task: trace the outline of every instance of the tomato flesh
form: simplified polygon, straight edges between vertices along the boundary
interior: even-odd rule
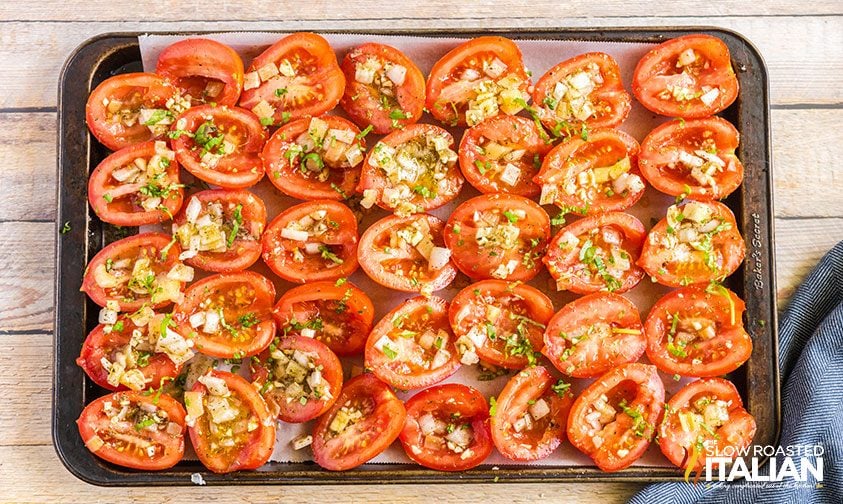
[[[156,73],[167,79],[181,91],[185,98],[189,97],[193,106],[209,103],[232,106],[238,102],[243,85],[243,62],[237,53],[227,45],[210,39],[192,38],[173,43],[160,53],[156,66]]]

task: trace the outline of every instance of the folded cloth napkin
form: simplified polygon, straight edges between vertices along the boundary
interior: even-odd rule
[[[786,478],[780,483],[739,482],[707,485],[702,480],[697,486],[683,482],[650,485],[635,495],[629,502],[637,504],[680,503],[843,503],[843,242],[840,242],[823,258],[796,292],[782,318],[779,327],[779,361],[782,384],[782,427],[780,443],[783,447],[798,445],[822,445],[825,451],[823,455],[823,481],[819,484],[813,479],[802,485]],[[766,474],[766,465],[760,473]]]

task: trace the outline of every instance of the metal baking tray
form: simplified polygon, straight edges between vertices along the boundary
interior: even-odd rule
[[[79,289],[87,262],[105,245],[117,238],[114,227],[101,222],[89,207],[86,195],[88,174],[109,152],[88,133],[85,121],[85,105],[89,92],[106,78],[116,74],[142,70],[137,33],[107,33],[87,40],[69,56],[60,75],[58,93],[57,224],[52,435],[57,455],[72,474],[91,484],[111,486],[191,485],[191,474],[201,473],[208,485],[352,483],[376,484],[391,483],[617,481],[651,482],[682,479],[679,468],[636,466],[614,473],[605,473],[592,466],[483,465],[460,473],[439,472],[408,464],[367,464],[347,472],[328,472],[312,462],[296,463],[269,462],[258,470],[218,475],[209,472],[197,461],[182,461],[172,469],[156,472],[136,471],[109,464],[87,451],[74,423],[87,403],[104,394],[74,362],[88,333],[96,325],[98,309]],[[721,114],[735,125],[742,136],[738,154],[745,166],[745,181],[739,190],[724,201],[734,212],[747,245],[747,259],[727,284],[746,301],[746,326],[755,346],[750,360],[730,376],[758,423],[755,445],[776,444],[779,435],[780,415],[774,245],[768,73],[761,56],[750,42],[736,33],[716,27],[653,28],[562,29],[366,31],[374,35],[418,35],[432,37],[475,37],[493,32],[514,39],[545,39],[620,42],[656,42],[691,33],[706,33],[719,37],[729,46],[741,90],[735,103]],[[72,231],[59,234],[66,222]],[[160,34],[200,35],[194,32]]]

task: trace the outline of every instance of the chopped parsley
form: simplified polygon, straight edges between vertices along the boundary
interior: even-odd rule
[[[320,245],[318,249],[323,259],[329,260],[335,264],[343,264],[344,260],[331,251],[326,245]]]
[[[232,247],[232,246],[237,235],[243,222],[242,215],[242,204],[238,204],[235,208],[233,212],[232,222],[232,226],[227,237],[227,247]]]

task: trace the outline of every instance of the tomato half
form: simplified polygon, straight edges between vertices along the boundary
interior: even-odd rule
[[[493,442],[501,454],[512,460],[526,462],[546,458],[564,441],[567,418],[573,401],[570,385],[555,379],[543,366],[535,366],[520,371],[508,381],[497,398],[491,420],[491,431]]]
[[[458,269],[474,280],[492,278],[512,281],[529,281],[541,270],[541,259],[545,252],[550,236],[550,220],[546,212],[534,202],[524,197],[510,194],[497,193],[472,198],[459,205],[452,213],[445,227],[444,238],[446,245],[452,252],[452,258]]]
[[[389,216],[374,223],[362,234],[358,251],[358,261],[368,276],[383,286],[397,290],[411,292],[431,293],[447,287],[456,277],[457,271],[450,258],[450,252],[444,245],[442,234],[444,223],[436,217],[426,214],[416,214],[407,217]]]
[[[739,231],[734,215],[728,207],[716,201],[701,202],[685,200],[682,204],[670,206],[665,217],[650,230],[637,264],[658,283],[673,287],[707,283],[714,280],[719,281],[732,274],[742,264],[746,251],[745,243]]]
[[[489,428],[489,408],[484,396],[477,390],[461,384],[452,383],[431,387],[416,394],[406,402],[407,417],[399,438],[408,457],[425,467],[445,471],[458,471],[470,469],[479,465],[488,457],[492,450],[492,443]]]
[[[128,73],[111,77],[102,82],[91,92],[86,105],[86,121],[89,129],[97,140],[111,150],[116,151],[128,146],[148,141],[164,135],[179,109],[167,103],[177,96],[178,90],[159,76],[151,73]]]
[[[586,139],[579,136],[572,137],[558,145],[547,154],[534,181],[541,186],[540,204],[555,204],[565,212],[587,215],[610,211],[622,211],[634,205],[643,195],[645,185],[638,171],[638,161],[639,145],[633,137],[621,131],[612,129],[598,129],[588,133]]]
[[[729,49],[723,41],[716,37],[703,34],[691,34],[668,40],[649,51],[638,63],[634,72],[632,90],[639,102],[653,112],[671,117],[700,118],[715,114],[727,108],[737,97],[739,85],[731,64]]]
[[[196,177],[206,182],[226,188],[244,188],[254,185],[264,177],[264,170],[260,155],[266,140],[266,131],[256,116],[247,110],[236,107],[204,105],[192,108],[177,118],[170,131],[171,142],[179,163]]]
[[[511,40],[498,36],[485,36],[468,40],[451,50],[435,63],[429,74],[427,84],[426,107],[436,119],[452,126],[472,126],[487,118],[502,113],[513,116],[525,107],[529,96],[530,79],[525,69],[520,48]]]
[[[543,261],[556,282],[557,290],[567,290],[580,294],[585,294],[604,290],[609,292],[622,293],[634,288],[645,274],[636,263],[641,251],[646,234],[645,226],[634,216],[620,212],[607,212],[583,218],[564,227],[555,235],[549,246]]]
[[[340,105],[354,122],[362,128],[372,126],[375,134],[386,134],[396,129],[401,129],[418,121],[422,117],[425,101],[425,83],[424,76],[417,66],[401,51],[393,47],[376,43],[365,43],[348,52],[342,62],[342,69],[345,75],[346,86]]]
[[[434,296],[427,298],[419,296],[405,301],[387,314],[375,325],[368,338],[365,349],[365,364],[378,378],[399,389],[404,390],[423,388],[441,381],[455,373],[461,365],[448,320],[448,304],[444,299]]]
[[[459,148],[460,168],[467,181],[478,190],[484,193],[503,192],[529,197],[537,196],[541,190],[533,181],[551,145],[544,140],[535,122],[521,116],[494,116],[468,129],[463,136]]]
[[[452,300],[449,311],[449,321],[456,337],[458,350],[462,347],[474,352],[479,360],[497,366],[513,369],[521,369],[536,362],[536,358],[543,345],[543,336],[546,325],[554,313],[552,302],[544,293],[526,284],[505,282],[500,280],[485,280],[470,285],[459,292]],[[466,351],[462,351],[464,361]]]
[[[312,448],[315,462],[325,469],[337,471],[347,470],[358,466],[373,458],[388,448],[399,435],[405,423],[406,411],[403,403],[395,395],[389,387],[372,374],[366,373],[351,379],[344,386],[337,400],[329,411],[320,417],[314,426]]]
[[[276,429],[275,419],[270,413],[265,402],[253,385],[242,377],[225,371],[212,370],[198,379],[190,391],[184,392],[187,409],[187,423],[191,442],[200,461],[205,467],[216,473],[226,473],[239,470],[256,469],[268,461],[274,449]]]
[[[558,64],[546,72],[536,83],[532,96],[538,115],[545,126],[554,132],[565,136],[576,135],[585,130],[608,127],[617,127],[625,120],[631,109],[631,97],[625,90],[621,81],[620,70],[616,60],[606,53],[592,52],[579,55]]]
[[[732,193],[743,182],[744,166],[734,153],[739,144],[739,133],[733,125],[724,119],[715,116],[702,119],[673,121],[662,124],[649,133],[642,143],[639,164],[642,174],[654,188],[662,192],[675,196],[682,196],[700,200],[721,199]]]
[[[265,122],[280,124],[300,117],[319,116],[335,107],[341,99],[345,86],[345,78],[332,48],[324,38],[314,33],[302,32],[289,35],[279,40],[253,60],[244,77],[244,89],[240,101],[240,106],[252,110]]]
[[[662,452],[670,461],[679,467],[701,470],[706,464],[706,460],[709,455],[719,457],[735,458],[740,452],[750,446],[756,431],[755,418],[744,409],[741,397],[733,384],[727,380],[720,378],[706,378],[689,383],[673,396],[665,406],[665,414],[659,428],[658,442]]]
[[[185,299],[174,308],[173,319],[178,324],[181,334],[192,334],[196,349],[203,354],[223,358],[242,358],[258,354],[270,344],[275,335],[276,329],[271,313],[275,298],[275,287],[268,279],[255,272],[245,271],[236,273],[223,273],[209,276],[192,284],[185,293]]]
[[[173,225],[173,233],[184,250],[181,255],[187,264],[210,272],[228,272],[241,271],[251,266],[259,259],[261,252],[261,237],[266,224],[266,209],[264,203],[257,195],[245,190],[208,190],[193,193],[184,211],[177,216]]]
[[[567,421],[567,435],[572,445],[591,458],[600,469],[607,472],[614,472],[628,467],[644,454],[652,439],[664,408],[664,387],[655,366],[634,363],[619,366],[606,373],[584,390],[575,400]]]
[[[353,123],[340,117],[327,115],[316,118],[303,118],[290,122],[277,130],[265,145],[262,156],[265,169],[272,184],[283,193],[296,198],[307,200],[326,199],[343,200],[353,195],[360,177],[360,164],[364,161],[365,144],[360,131]]]
[[[242,91],[244,67],[240,56],[230,47],[214,40],[198,38],[192,38],[173,43],[164,49],[159,55],[156,67],[156,73],[168,80],[179,89],[185,98],[190,98],[192,105],[211,103],[232,106],[236,104]]]
[[[98,398],[86,406],[77,421],[78,429],[86,447],[97,456],[109,462],[125,467],[144,470],[160,470],[172,467],[182,459],[184,454],[185,411],[179,402],[165,393],[150,395],[132,391],[125,391],[111,394]]]
[[[743,327],[742,317],[745,310],[745,304],[736,294],[721,286],[712,285],[705,289],[693,287],[672,291],[660,299],[651,310],[644,325],[647,338],[647,355],[651,362],[665,372],[684,376],[707,377],[724,375],[738,368],[750,357],[752,350],[752,340]]]
[[[302,283],[320,280],[334,280],[351,275],[358,268],[357,253],[358,239],[356,218],[350,209],[342,203],[328,200],[319,200],[293,206],[279,214],[270,224],[264,233],[262,240],[263,260],[276,275],[288,281]]]
[[[440,207],[455,198],[463,185],[464,180],[457,166],[457,153],[451,149],[454,142],[452,135],[442,128],[427,124],[415,124],[391,133],[378,142],[368,153],[362,169],[361,178],[357,191],[363,194],[362,206],[369,208],[374,204],[401,215],[426,211]]]

